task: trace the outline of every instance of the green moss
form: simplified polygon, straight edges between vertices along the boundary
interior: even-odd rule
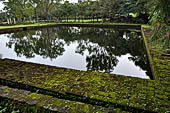
[[[151,70],[153,74],[154,78],[155,76],[154,77],[155,74],[155,70],[154,66],[151,55],[149,45],[148,47],[148,42],[146,36],[145,38],[144,30],[141,26],[142,37],[143,36],[146,49],[147,54],[149,59],[149,62],[151,66]]]
[[[54,111],[61,112],[77,112],[75,113],[82,112],[88,112],[92,111],[97,112],[107,112],[111,111],[107,108],[95,106],[92,105],[79,102],[72,101],[61,99],[60,99],[45,95],[33,93],[28,94],[24,93],[27,91],[16,89],[18,90],[15,90],[11,88],[7,88],[8,90],[8,92],[18,94],[17,97],[18,95],[17,99],[15,96],[11,95],[12,96],[4,95],[5,93],[6,95],[6,90],[5,90],[2,92],[1,93],[2,97],[0,99],[0,106],[2,105],[5,107],[7,103],[6,104],[6,100],[8,100],[10,104],[6,107],[7,109],[6,111],[8,112],[12,110],[18,110],[25,113],[29,113],[33,112],[35,113],[40,112],[44,113],[45,112],[56,112]],[[3,88],[2,86],[1,88]]]
[[[40,97],[44,95],[40,95],[35,93],[31,93],[28,97],[29,98],[40,100],[42,97]]]
[[[6,93],[10,93],[10,89],[9,88],[5,89],[4,93],[5,92]]]

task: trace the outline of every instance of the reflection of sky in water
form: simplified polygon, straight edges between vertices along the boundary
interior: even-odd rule
[[[119,61],[118,64],[114,70],[113,74],[114,72],[114,74],[118,74],[122,75],[123,73],[123,75],[126,74],[130,76],[137,77],[145,78],[149,78],[149,77],[145,75],[145,71],[141,70],[139,66],[138,68],[134,63],[133,61],[129,61],[128,57],[131,57],[131,55],[127,54],[128,55],[124,55],[120,57],[117,57]],[[135,72],[135,76],[134,74]]]
[[[78,43],[77,41],[71,42],[70,46],[66,45],[64,47],[65,51],[62,56],[58,56],[57,58],[52,60],[49,58],[44,59],[44,58],[39,55],[35,55],[35,57],[33,58],[28,59],[24,56],[19,57],[18,58],[14,50],[14,47],[10,48],[6,47],[6,43],[10,41],[9,40],[6,35],[0,35],[0,57],[24,61],[37,63],[44,64],[48,65],[57,66],[74,69],[81,70],[87,70],[86,65],[87,65],[86,58],[88,55],[89,57],[89,53],[87,50],[85,51],[83,56],[80,54],[75,52],[78,45]],[[150,78],[144,73],[147,71],[144,71],[134,64],[135,63],[127,58],[132,56],[129,54],[125,54],[127,55],[123,55],[120,57],[116,57],[119,61],[116,67],[114,67],[114,69],[112,73],[116,74],[125,75],[136,77],[145,78]],[[124,38],[126,38],[125,36]]]
[[[86,57],[85,55],[83,56],[77,53],[75,53],[76,47],[79,45],[76,43],[70,44],[69,46],[65,45],[65,47],[64,45],[65,51],[62,56],[57,57],[57,58],[52,60],[49,58],[44,59],[44,58],[39,55],[35,55],[35,57],[33,58],[29,58],[29,59],[24,56],[18,57],[17,58],[17,54],[12,50],[15,48],[10,48],[9,50],[7,46],[6,48],[6,43],[10,41],[9,40],[5,35],[0,35],[0,54],[2,54],[2,58],[6,58],[18,60],[24,61],[37,63],[49,65],[56,66],[64,67],[69,68],[83,70],[87,69],[86,68],[86,60],[85,62]],[[86,53],[88,54],[87,51]]]

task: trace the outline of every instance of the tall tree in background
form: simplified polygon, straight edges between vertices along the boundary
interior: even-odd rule
[[[60,4],[60,8],[56,10],[59,10],[60,15],[63,16],[68,16],[66,17],[70,16],[74,17],[76,14],[77,13],[76,6],[68,1],[65,1],[64,4]]]
[[[7,17],[6,13],[4,11],[0,10],[0,23],[3,23],[1,22],[6,21]]]
[[[41,14],[42,15],[48,20],[50,15],[51,15],[54,10],[55,12],[56,7],[59,3],[61,0],[39,0],[39,2],[38,7]]]
[[[116,6],[118,2],[117,1],[119,0],[97,0],[97,1],[96,5],[98,6],[95,6],[100,8],[98,9],[102,18],[104,18],[106,16],[115,15],[116,11]]]
[[[2,0],[4,4],[5,5],[4,10],[8,12],[6,13],[11,17],[15,17],[19,18],[28,17],[31,13],[32,15],[32,10],[33,12],[32,8],[29,3],[29,0],[7,0],[9,1]]]
[[[35,16],[33,17],[41,16],[47,19],[49,19],[49,16],[53,13],[51,12],[55,11],[57,5],[58,5],[61,0],[7,0],[9,1],[2,0],[5,6],[4,10],[8,13],[10,17],[15,17],[19,18],[28,17],[26,18],[30,17]]]

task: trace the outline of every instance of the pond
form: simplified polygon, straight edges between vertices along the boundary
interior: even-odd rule
[[[14,33],[6,34],[0,34],[0,58],[6,58],[24,61],[49,65],[87,71],[88,70],[93,70],[101,72],[105,72],[109,73],[129,76],[142,78],[149,79],[151,75],[150,67],[147,58],[142,37],[141,38],[141,33],[133,30],[124,29],[124,30],[110,28],[76,27],[64,27],[60,26],[62,27],[57,27],[41,29]]]

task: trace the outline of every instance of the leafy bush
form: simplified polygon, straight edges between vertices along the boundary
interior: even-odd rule
[[[165,49],[169,49],[170,47],[170,1],[168,0],[155,0],[153,1],[154,7],[152,13],[152,17],[151,21],[153,26],[154,26],[154,33],[152,37],[152,41],[160,44],[161,47]]]

